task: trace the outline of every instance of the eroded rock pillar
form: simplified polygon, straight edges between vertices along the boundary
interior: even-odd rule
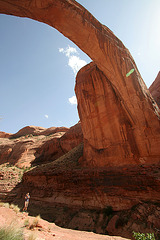
[[[92,62],[80,70],[77,76],[76,85],[75,89],[78,101],[78,109],[84,137],[84,157],[87,164],[95,166],[115,166],[135,164],[147,164],[157,162],[159,161],[160,149],[159,147],[160,143],[160,136],[158,131],[159,127],[159,121],[157,116],[154,112],[154,109],[150,102],[149,97],[151,96],[146,97],[139,86],[137,89],[137,98],[133,100],[133,111],[134,107],[138,113],[137,117],[130,115],[130,111],[127,111],[125,104],[117,89],[115,89],[111,82],[97,66]],[[133,84],[138,85],[135,73],[134,73],[127,79]],[[138,102],[138,106],[134,105],[134,101]]]

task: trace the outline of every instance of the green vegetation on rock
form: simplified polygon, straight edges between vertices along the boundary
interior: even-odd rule
[[[154,233],[149,233],[143,234],[145,233],[134,232],[133,230],[133,237],[137,240],[155,240],[155,238]]]

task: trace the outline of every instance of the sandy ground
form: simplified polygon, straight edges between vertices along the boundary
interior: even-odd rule
[[[33,235],[35,240],[87,240],[125,240],[125,238],[110,236],[101,235],[90,232],[81,231],[66,229],[57,226],[53,223],[50,223],[40,218],[35,218],[35,217],[28,216],[28,213],[23,213],[19,212],[17,213],[11,209],[9,208],[4,207],[0,207],[0,227],[7,226],[14,226],[14,227],[23,229],[25,238],[25,240],[28,240],[29,236]],[[36,219],[38,219],[38,221],[37,226],[32,229],[28,229],[30,228],[24,226],[26,221],[28,221],[30,226],[34,223]]]

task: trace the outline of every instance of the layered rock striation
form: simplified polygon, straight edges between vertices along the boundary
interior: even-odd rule
[[[81,125],[80,123],[69,129],[62,127],[57,127],[59,128],[53,127],[48,129],[39,127],[32,126],[28,126],[20,130],[15,134],[9,135],[9,138],[6,138],[7,134],[3,134],[3,137],[0,138],[0,164],[8,163],[16,166],[22,168],[22,167],[27,168],[33,165],[42,164],[47,162],[51,162],[78,145],[83,141],[83,137],[81,129]]]
[[[118,235],[130,238],[132,235],[132,231],[150,232],[158,233],[156,229],[158,225],[156,219],[160,217],[160,170],[160,166],[133,166],[129,168],[119,167],[97,168],[93,168],[86,166],[84,168],[79,160],[83,154],[83,144],[80,144],[69,152],[59,158],[53,162],[37,167],[24,174],[23,181],[23,188],[18,194],[18,199],[22,199],[24,192],[29,191],[32,197],[32,203],[29,210],[31,214],[35,215],[39,214],[49,221],[53,221],[58,225],[64,227],[82,230],[88,230],[104,234]],[[138,208],[143,209],[139,212],[134,210]],[[148,216],[154,221],[148,221]],[[156,209],[154,213],[152,209]]]
[[[15,178],[24,169],[14,168],[13,154],[4,162],[9,164],[0,169],[1,184],[0,189],[0,198],[7,201],[17,204],[22,207],[25,193],[29,191],[31,196],[31,200],[29,208],[30,214],[36,215],[40,214],[44,218],[61,226],[81,230],[88,230],[103,234],[120,235],[126,237],[131,237],[133,231],[150,231],[155,232],[158,225],[157,219],[160,215],[160,193],[160,166],[154,165],[147,166],[147,165],[123,167],[103,167],[95,168],[82,164],[83,148],[82,135],[80,123],[70,128],[66,133],[59,132],[49,136],[39,135],[41,136],[30,136],[13,139],[0,139],[2,141],[13,141],[17,150],[17,156],[20,156],[17,163],[14,164],[18,167],[24,167],[24,163],[27,159],[18,154],[18,149],[21,149],[22,144],[26,145],[25,141],[30,141],[30,146],[28,153],[31,151],[31,145],[35,155],[40,154],[41,158],[37,158],[32,161],[28,157],[28,164],[35,166],[28,171],[23,176],[22,182],[18,179],[19,184],[14,189]],[[58,142],[62,144],[64,138],[64,147],[63,152],[56,153],[61,149],[56,146]],[[143,209],[142,213],[131,209],[135,205],[134,209]],[[37,149],[36,154],[34,147],[37,142]],[[5,186],[6,180],[5,174],[8,178],[8,182]],[[70,147],[71,151],[65,153]],[[144,223],[147,227],[144,230]],[[149,219],[146,218],[147,213]],[[16,173],[15,169],[19,170]],[[153,215],[153,208],[155,212]],[[145,202],[149,203],[148,206]],[[3,165],[1,160],[1,166]]]

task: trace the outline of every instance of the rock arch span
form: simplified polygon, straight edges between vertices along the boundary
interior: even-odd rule
[[[159,109],[154,101],[140,75],[132,57],[121,41],[105,26],[99,22],[84,8],[74,0],[0,0],[0,13],[22,17],[27,17],[47,24],[55,28],[82,49],[94,62],[80,70],[77,76],[76,90],[78,101],[78,106],[84,137],[84,153],[85,163],[96,166],[122,165],[155,163],[159,162],[160,150],[160,136]],[[135,71],[128,77],[125,75],[132,69]]]

